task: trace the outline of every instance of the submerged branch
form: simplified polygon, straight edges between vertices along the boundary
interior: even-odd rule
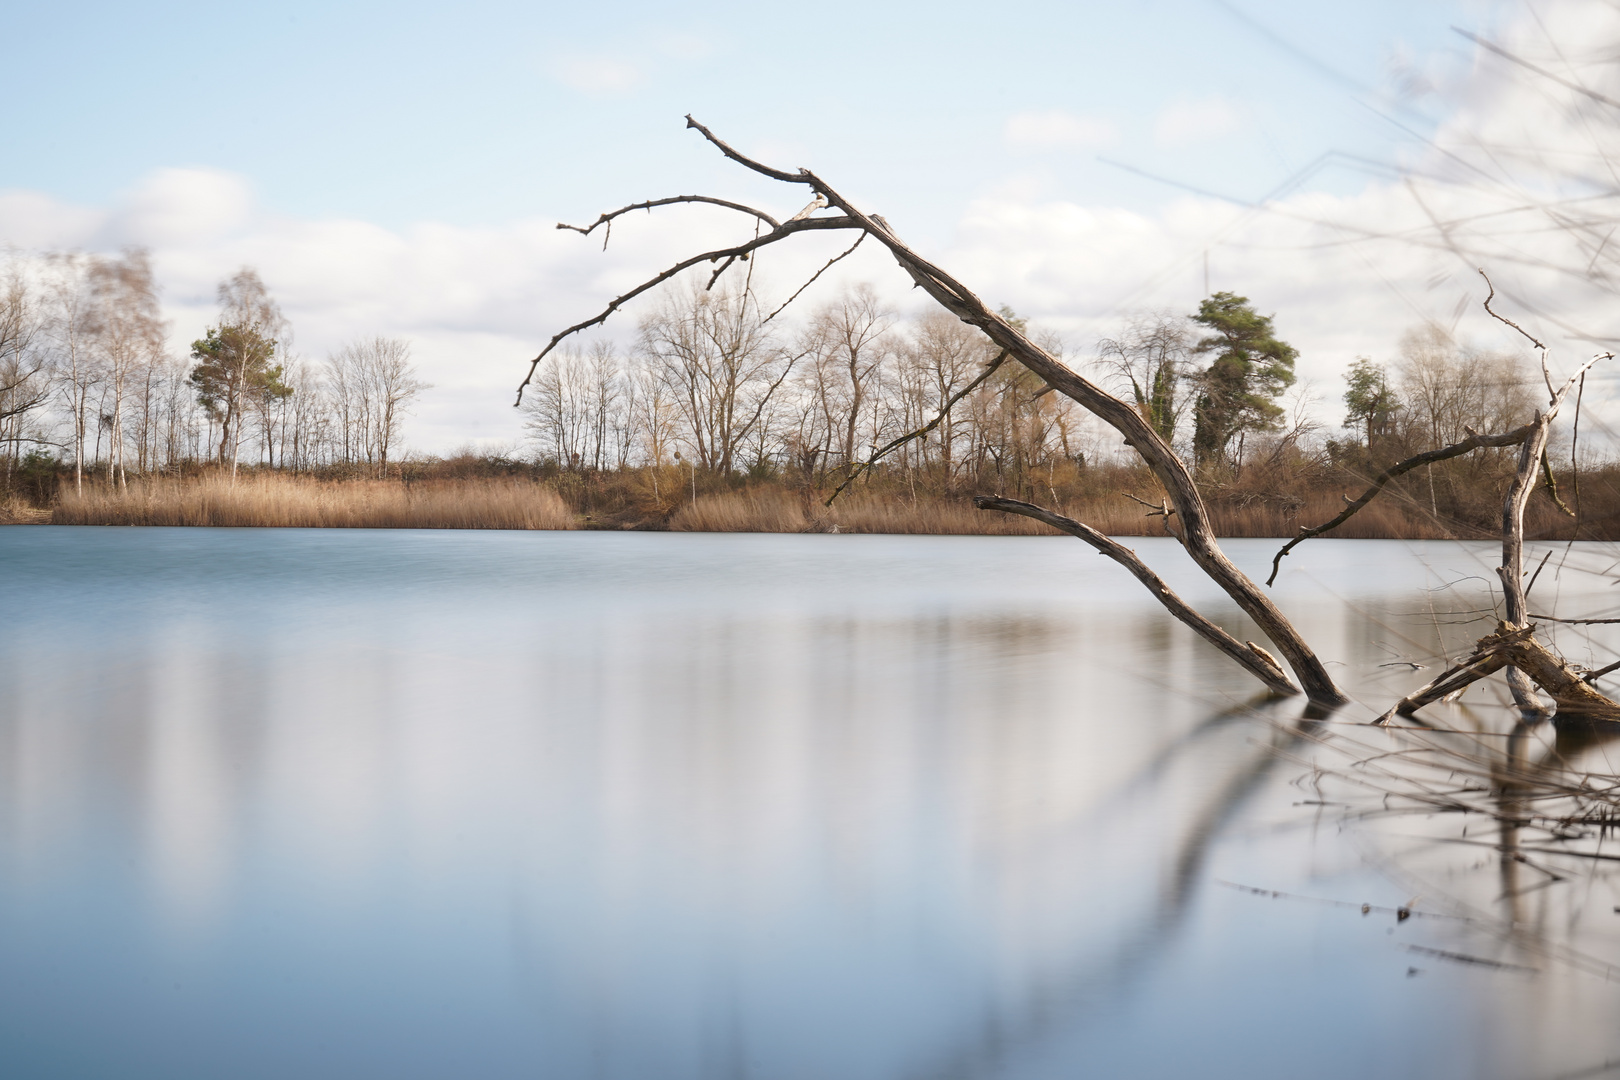
[[[1081,540],[1130,571],[1171,614],[1263,682],[1275,694],[1292,695],[1300,692],[1272,655],[1252,642],[1240,642],[1192,608],[1168,587],[1164,581],[1129,549],[1087,525],[1027,502],[991,496],[977,496],[973,501],[978,508],[1022,515],[1044,523]]]
[[[1496,633],[1480,639],[1471,658],[1406,697],[1379,720],[1384,723],[1394,714],[1410,716],[1419,708],[1465,689],[1469,685],[1504,667],[1517,668],[1534,684],[1553,698],[1560,714],[1607,720],[1620,720],[1620,705],[1594,689],[1589,681],[1534,638],[1535,625],[1514,626],[1507,622],[1500,622]]]

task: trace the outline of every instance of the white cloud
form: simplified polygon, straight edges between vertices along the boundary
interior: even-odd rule
[[[1224,99],[1216,97],[1194,100],[1178,100],[1163,108],[1154,122],[1154,139],[1162,147],[1176,147],[1213,140],[1238,129],[1241,125],[1241,118],[1236,108]]]
[[[63,204],[41,193],[21,190],[0,191],[0,248],[11,246],[26,249],[50,247],[75,248],[88,246],[109,215],[104,210]]]
[[[122,242],[158,247],[178,247],[210,242],[246,226],[253,204],[252,190],[244,177],[216,170],[167,168],[151,173],[126,199],[115,221]]]
[[[1405,181],[1371,183],[1355,194],[1299,193],[1259,213],[1207,199],[1183,198],[1151,214],[1056,200],[1034,183],[1010,181],[965,208],[954,243],[928,255],[993,304],[1005,303],[1064,335],[1082,356],[1131,311],[1159,307],[1190,312],[1204,293],[1204,252],[1209,252],[1210,288],[1236,290],[1276,317],[1279,332],[1302,350],[1300,375],[1317,379],[1331,404],[1342,368],[1358,353],[1388,360],[1404,330],[1428,317],[1450,326],[1462,304],[1462,335],[1517,348],[1478,307],[1485,290],[1473,267],[1491,267],[1504,306],[1551,344],[1560,365],[1620,335],[1620,243],[1602,248],[1602,232],[1550,228],[1545,205],[1571,220],[1574,208],[1601,225],[1620,218],[1620,200],[1557,202],[1562,192],[1591,193],[1577,178],[1582,165],[1620,159],[1620,128],[1589,122],[1574,91],[1560,97],[1516,70],[1496,64],[1449,92],[1462,106],[1435,138],[1454,155],[1482,154],[1477,145],[1523,147],[1512,182],[1491,186],[1438,153],[1422,172],[1453,168],[1455,183],[1412,177],[1423,206]],[[528,360],[557,329],[595,314],[614,292],[716,241],[752,231],[730,211],[692,207],[624,218],[614,229],[611,245],[556,229],[549,215],[478,229],[430,223],[394,230],[363,221],[279,219],[254,206],[242,178],[199,170],[163,170],[111,208],[80,208],[30,192],[0,192],[0,246],[106,249],[131,240],[151,244],[177,347],[197,336],[213,315],[215,285],[244,264],[258,268],[292,320],[299,349],[316,359],[354,337],[379,333],[408,337],[431,390],[406,432],[413,446],[440,451],[474,439],[514,440],[522,434],[510,400]],[[830,234],[772,250],[753,271],[766,296],[784,296],[848,241]],[[846,282],[868,280],[908,309],[921,302],[881,249],[866,244],[805,296],[811,306]],[[631,304],[605,331],[622,342],[632,338],[645,301]],[[1620,96],[1620,69],[1610,65],[1592,89]],[[766,159],[792,167],[803,158],[797,151],[759,147]],[[1446,238],[1461,254],[1434,240],[1432,219],[1451,222]],[[1064,127],[1030,123],[1023,136]],[[1529,52],[1535,42],[1506,39]]]
[[[559,63],[554,67],[554,75],[563,85],[587,95],[601,97],[621,96],[635,90],[645,79],[645,74],[639,66],[622,58],[607,56],[574,57]]]
[[[1118,136],[1114,126],[1106,119],[1069,113],[1061,110],[1050,110],[1018,113],[1009,118],[1004,128],[1004,139],[1009,146],[1036,149],[1044,149],[1100,146],[1113,141]]]

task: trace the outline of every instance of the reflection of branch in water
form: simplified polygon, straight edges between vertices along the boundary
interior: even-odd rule
[[[1411,952],[1459,963],[1482,966],[1498,969],[1523,971],[1533,973],[1539,973],[1540,969],[1529,966],[1494,960],[1446,950],[1441,950],[1413,944],[1406,944],[1404,947]]]
[[[1484,816],[1497,827],[1494,839],[1468,839],[1467,835],[1424,837],[1428,843],[1485,847],[1499,854],[1500,891],[1496,900],[1508,906],[1500,917],[1482,916],[1482,925],[1531,954],[1608,978],[1620,972],[1613,963],[1552,941],[1534,927],[1523,905],[1525,895],[1571,882],[1603,862],[1620,861],[1618,856],[1572,846],[1592,836],[1590,826],[1600,826],[1600,837],[1620,821],[1620,778],[1581,770],[1580,757],[1620,736],[1620,725],[1554,721],[1552,742],[1543,737],[1549,726],[1521,720],[1494,745],[1488,734],[1406,728],[1375,746],[1342,730],[1312,733],[1314,746],[1343,757],[1343,766],[1327,768],[1319,755],[1309,760],[1314,775],[1364,791],[1378,800],[1346,811],[1346,820],[1434,813]],[[1535,871],[1538,876],[1526,884],[1520,868]],[[1574,870],[1548,860],[1573,859]]]
[[[1309,706],[1299,723],[1289,728],[1273,725],[1274,743],[1260,747],[1254,756],[1243,761],[1202,812],[1191,816],[1196,826],[1178,843],[1170,878],[1135,928],[1116,936],[1109,956],[1100,962],[1078,961],[1072,969],[1040,978],[1014,1005],[988,1008],[989,1015],[957,1048],[945,1051],[937,1065],[920,1073],[930,1077],[972,1077],[991,1074],[1016,1053],[1024,1052],[1049,1036],[1072,1029],[1075,1016],[1103,1000],[1118,998],[1166,953],[1188,912],[1211,844],[1284,758],[1278,753],[1304,737],[1325,714]],[[1173,757],[1187,751],[1199,740],[1187,736],[1169,749],[1141,774],[1157,779]],[[1240,713],[1228,710],[1199,725],[1189,736],[1208,732]]]

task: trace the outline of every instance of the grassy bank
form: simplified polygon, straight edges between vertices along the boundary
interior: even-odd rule
[[[873,485],[856,489],[826,508],[823,493],[774,481],[707,481],[668,469],[593,475],[401,475],[387,480],[293,475],[262,471],[237,477],[208,472],[187,477],[131,479],[125,488],[98,480],[79,491],[65,483],[46,509],[12,501],[0,522],[72,525],[510,529],[640,529],[710,532],[781,532],[1038,535],[1051,531],[1028,519],[975,509],[968,494],[915,492],[904,487]],[[1214,487],[1208,501],[1217,532],[1228,537],[1280,537],[1332,518],[1342,507],[1346,484],[1275,497],[1269,491]],[[1333,534],[1344,538],[1488,538],[1494,527],[1493,500],[1483,497],[1463,515],[1438,513],[1411,491],[1393,490]],[[1023,495],[1116,536],[1163,535],[1163,522],[1125,494],[1151,492],[1147,478],[1123,470],[1108,483],[1027,492]],[[1615,488],[1594,478],[1584,481],[1590,513],[1583,514],[1582,538],[1620,538],[1620,513],[1607,513]],[[1567,537],[1575,522],[1538,494],[1528,514],[1529,534],[1539,538]]]
[[[132,479],[126,488],[102,484],[86,487],[81,493],[69,488],[59,496],[49,518],[52,524],[102,525],[496,529],[567,529],[576,527],[577,515],[551,486],[522,480],[440,481],[410,484],[399,480],[322,480],[305,477],[270,474],[238,477],[210,475],[184,479]]]

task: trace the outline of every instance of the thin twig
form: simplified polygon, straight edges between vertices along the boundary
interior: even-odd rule
[[[929,433],[940,424],[959,401],[989,378],[1010,354],[1004,348],[981,374],[946,402],[936,417],[925,426],[897,438],[873,454],[868,460],[858,464],[846,479],[838,486],[824,503],[827,507],[865,471],[870,469],[885,456],[906,443]]]
[[[789,306],[825,272],[838,262],[854,252],[864,240],[867,234],[863,231],[852,245],[842,253],[832,258],[782,304],[763,319],[761,325],[768,323]],[[804,220],[801,218],[796,218],[792,220]]]
[[[1495,296],[1494,285],[1482,267],[1477,270],[1486,281],[1489,289],[1489,294],[1484,302],[1485,309],[1492,317],[1516,330],[1529,341],[1536,348],[1545,352],[1547,347],[1512,320],[1495,312],[1490,306],[1490,302]]]
[[[1324,524],[1310,528],[1304,528],[1274,556],[1271,574],[1265,583],[1269,586],[1273,584],[1279,569],[1281,559],[1300,543],[1335,529],[1371,502],[1390,481],[1405,473],[1424,465],[1460,456],[1483,447],[1500,447],[1521,444],[1531,433],[1536,425],[1529,424],[1512,431],[1497,435],[1472,433],[1462,442],[1419,454],[1390,466],[1380,473],[1365,492],[1334,518]]]
[[[728,200],[702,195],[682,195],[636,203],[603,213],[587,227],[558,222],[557,229],[577,232],[587,236],[599,226],[608,225],[616,218],[632,211],[683,203],[701,203],[717,205],[751,215],[773,228],[779,227],[779,222],[770,215],[755,208]]]

